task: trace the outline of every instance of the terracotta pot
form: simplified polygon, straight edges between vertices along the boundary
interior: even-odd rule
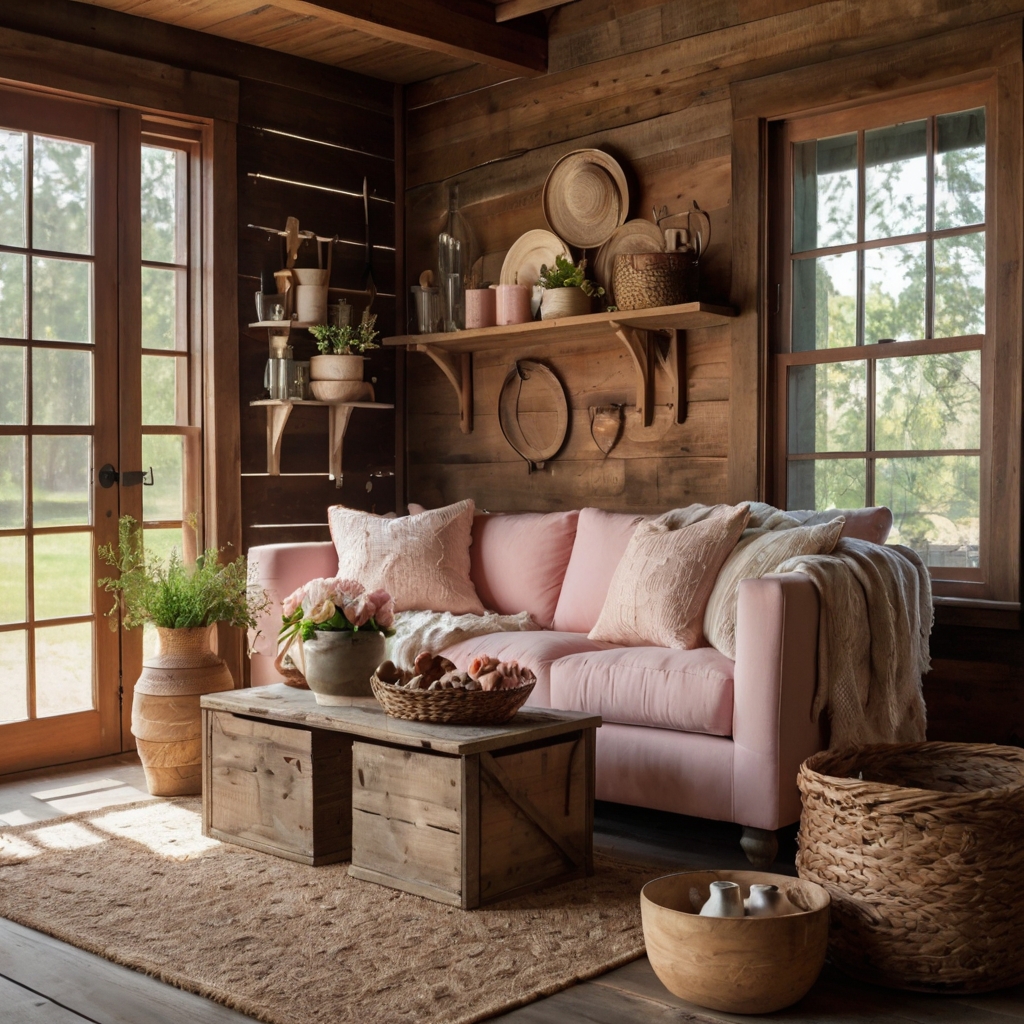
[[[202,793],[202,745],[200,699],[202,694],[234,689],[234,681],[223,661],[210,648],[210,628],[171,629],[158,627],[159,653],[144,662],[142,672],[135,686],[132,710],[132,729],[150,793],[157,796],[172,796]]]
[[[558,288],[544,289],[541,302],[541,319],[545,320],[566,317],[583,315],[591,312],[591,298],[580,287],[562,287]]]
[[[336,380],[363,381],[365,358],[361,355],[344,354],[328,354],[313,356],[310,361],[310,368],[311,380]]]
[[[370,679],[379,664],[384,660],[385,639],[382,633],[368,631],[352,632],[345,630],[326,630],[315,633],[315,639],[303,643],[306,681],[318,704],[329,705],[340,705],[348,703],[348,698],[372,696]]]

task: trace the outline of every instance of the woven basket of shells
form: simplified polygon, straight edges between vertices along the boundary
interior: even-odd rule
[[[494,658],[478,657],[472,659],[466,671],[459,671],[450,660],[425,652],[417,656],[413,672],[399,670],[390,660],[382,663],[371,678],[372,692],[389,717],[440,724],[479,725],[499,725],[511,720],[528,698],[537,682],[533,672],[514,661],[502,662]]]

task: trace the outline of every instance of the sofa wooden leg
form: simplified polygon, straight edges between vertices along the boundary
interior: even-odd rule
[[[752,827],[744,827],[740,844],[750,863],[759,870],[769,869],[774,862],[778,852],[778,840],[776,832]]]

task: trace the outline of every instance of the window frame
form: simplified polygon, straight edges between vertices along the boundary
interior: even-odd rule
[[[774,386],[774,436],[769,440],[774,457],[772,502],[787,508],[788,468],[794,454],[788,451],[789,403],[789,371],[794,366],[857,362],[872,364],[867,385],[865,451],[829,454],[832,458],[863,458],[869,492],[874,495],[874,464],[880,456],[921,457],[945,453],[913,450],[877,455],[872,432],[875,368],[880,359],[978,350],[981,354],[981,426],[979,442],[979,568],[931,567],[933,591],[940,596],[963,598],[990,597],[988,582],[993,573],[993,531],[991,491],[993,438],[993,397],[992,374],[996,285],[995,277],[996,165],[992,143],[996,97],[994,76],[979,81],[862,103],[835,111],[806,113],[793,117],[768,120],[769,188],[774,200],[768,210],[769,236],[774,240],[769,252],[769,290],[778,295],[778,313],[770,318],[768,326]],[[800,142],[865,131],[928,118],[930,137],[933,117],[981,107],[986,111],[985,215],[981,226],[925,231],[910,235],[858,241],[841,246],[815,248],[799,255],[798,259],[810,259],[822,249],[860,251],[985,231],[985,330],[983,334],[869,344],[864,337],[854,346],[792,352],[792,305],[794,260],[791,247],[794,214],[793,145]],[[931,259],[927,262],[926,333],[933,327],[927,314],[934,284],[934,268]],[[863,221],[865,197],[858,187],[858,220]],[[930,138],[928,167],[930,176],[933,142]],[[860,142],[858,168],[863,159]]]
[[[1022,192],[1024,97],[1022,66],[1023,19],[1017,14],[899,44],[731,84],[733,269],[732,300],[739,313],[733,322],[730,364],[730,452],[728,478],[730,501],[775,498],[776,387],[768,327],[778,312],[775,284],[769,279],[769,207],[779,198],[770,187],[770,122],[813,113],[832,113],[873,103],[991,80],[995,98],[987,127],[989,164],[996,177],[990,192],[996,211],[989,216],[988,272],[996,283],[988,298],[991,314],[985,327],[993,348],[991,362],[993,438],[990,455],[990,574],[984,583],[958,588],[968,596],[956,596],[937,586],[936,606],[945,606],[941,622],[1020,628],[1021,491],[1022,285],[1024,278],[1024,198]]]

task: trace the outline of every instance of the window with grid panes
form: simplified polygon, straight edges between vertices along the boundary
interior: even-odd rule
[[[988,414],[985,410],[988,174],[986,106],[969,92],[954,94],[785,122],[777,171],[785,175],[786,245],[777,299],[782,315],[776,367],[779,415],[776,486],[787,509],[888,505],[895,518],[890,541],[916,549],[936,579],[978,581],[982,578],[985,543]]]

